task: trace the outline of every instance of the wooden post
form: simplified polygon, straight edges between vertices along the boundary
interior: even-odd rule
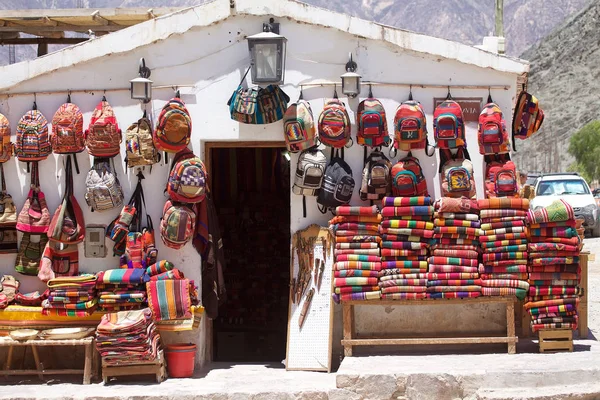
[[[85,356],[83,376],[83,385],[87,385],[91,383],[92,358],[93,345],[93,341],[89,341],[85,346]]]
[[[504,0],[495,0],[495,36],[498,37],[504,37],[503,20],[503,10],[504,12],[503,4]]]
[[[581,252],[580,257],[581,277],[580,286],[583,290],[583,294],[580,299],[580,303],[578,308],[579,320],[579,335],[581,339],[586,339],[588,336],[588,270],[589,252]]]
[[[515,316],[514,301],[509,299],[506,303],[506,309],[507,331],[507,335],[510,339],[515,337]],[[516,354],[516,345],[514,341],[508,343],[508,354]]]
[[[43,380],[43,367],[40,361],[40,360],[36,345],[31,345],[32,353],[33,353],[34,361],[36,365],[36,368],[38,372],[38,376],[40,380]]]
[[[39,42],[38,47],[37,56],[39,57],[47,54],[48,52],[48,43],[44,41],[45,42]]]
[[[14,347],[11,344],[8,349],[8,353],[5,365],[5,370],[10,371],[12,362],[13,352]]]
[[[342,302],[343,314],[343,336],[344,340],[349,340],[353,339],[354,317],[354,307],[353,305]],[[344,356],[352,356],[353,349],[351,344],[344,344]]]

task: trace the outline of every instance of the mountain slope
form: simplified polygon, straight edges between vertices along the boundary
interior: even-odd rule
[[[519,166],[530,171],[559,172],[566,170],[573,160],[567,152],[569,138],[588,122],[600,118],[600,103],[597,98],[600,91],[600,33],[598,26],[600,15],[600,2],[594,2],[553,32],[538,45],[525,52],[522,57],[531,61],[531,71],[529,79],[529,92],[538,97],[545,114],[545,120],[540,131],[527,141],[517,141],[518,150],[517,159]]]

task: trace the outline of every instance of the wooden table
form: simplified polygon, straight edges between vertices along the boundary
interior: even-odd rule
[[[486,297],[459,299],[434,299],[412,300],[383,300],[349,301],[342,302],[343,312],[343,338],[342,342],[345,356],[352,356],[354,346],[402,345],[438,345],[461,344],[477,344],[506,343],[509,355],[516,353],[516,345],[518,338],[515,334],[515,296],[490,296]],[[461,337],[458,333],[456,337],[430,337],[408,338],[355,338],[354,306],[426,306],[449,305],[494,304],[498,303],[504,304],[506,308],[507,334],[502,336]]]
[[[40,339],[21,341],[17,341],[10,338],[0,338],[0,347],[8,347],[8,353],[4,368],[0,373],[6,376],[13,375],[37,375],[41,380],[46,375],[72,375],[79,374],[83,375],[83,384],[91,384],[92,366],[95,351],[93,347],[94,337],[89,337],[82,339],[52,340],[38,340]],[[83,346],[85,349],[84,369],[54,369],[48,370],[44,368],[38,353],[38,347],[46,347],[49,346]],[[27,346],[31,347],[36,366],[36,370],[17,370],[11,369],[13,349],[18,346]]]

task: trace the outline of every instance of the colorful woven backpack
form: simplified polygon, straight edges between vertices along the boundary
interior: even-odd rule
[[[425,149],[427,145],[427,128],[426,115],[422,106],[419,102],[412,100],[408,100],[399,105],[396,111],[394,122],[394,137],[393,148],[405,151],[420,149]]]
[[[11,131],[10,124],[8,120],[4,115],[0,114],[0,163],[3,163],[7,161],[12,157],[14,150],[13,145],[11,142]]]
[[[447,99],[435,108],[434,113],[434,136],[438,148],[443,149],[453,149],[466,145],[464,119],[462,109],[455,100]]]
[[[48,122],[44,115],[35,108],[25,113],[21,118],[17,126],[15,151],[18,159],[25,162],[38,161],[45,160],[52,151],[51,144],[49,140],[48,127]]]
[[[538,131],[542,124],[544,119],[544,111],[539,107],[539,103],[537,98],[523,90],[520,94],[515,106],[512,129],[513,148],[516,152],[515,138],[523,140],[531,136]]]
[[[519,191],[515,164],[511,161],[506,159],[503,160],[498,157],[486,163],[486,173],[484,183],[486,198],[505,197],[519,197]]]
[[[170,200],[167,200],[163,209],[163,215],[161,220],[160,229],[161,238],[163,242],[167,247],[175,249],[180,249],[194,237],[196,224],[196,216],[195,205],[189,205],[177,204]]]
[[[54,115],[52,121],[52,131],[50,139],[52,146],[53,152],[57,154],[72,154],[79,153],[85,150],[85,137],[83,131],[83,114],[78,106],[69,101],[61,105]],[[77,173],[79,170],[76,157],[74,157]]]
[[[39,175],[39,171],[37,163],[33,163],[31,173],[31,187],[22,209],[18,216],[16,228],[22,232],[37,234],[46,234],[50,225],[51,217],[46,201],[44,193],[40,190]]]
[[[158,119],[158,124],[154,133],[154,144],[157,149],[169,153],[177,153],[185,149],[188,145],[190,141],[192,129],[192,123],[190,115],[183,101],[179,97],[174,97],[163,107]]]
[[[24,233],[21,240],[18,253],[15,262],[15,270],[24,275],[30,275],[34,276],[38,274],[43,253],[48,241],[48,236],[40,233],[38,242],[31,241],[31,236],[35,236],[34,234]]]
[[[509,137],[502,111],[496,103],[490,102],[484,106],[479,116],[478,133],[478,141],[480,154],[485,155],[502,154],[509,153],[510,147]]]
[[[344,103],[336,97],[327,101],[319,117],[318,125],[319,141],[325,145],[336,148],[341,148],[346,146],[351,140],[351,122]]]
[[[416,158],[409,152],[407,156],[401,159],[393,166],[391,171],[392,189],[393,196],[398,197],[406,197],[429,196],[428,192],[427,185],[419,160]]]
[[[387,124],[386,114],[383,105],[379,100],[372,97],[372,93],[369,93],[369,98],[361,101],[358,107],[356,119],[357,119],[357,144],[369,147],[373,147],[388,146],[390,141]]]
[[[188,150],[177,155],[173,162],[167,185],[167,191],[171,200],[183,203],[198,203],[203,201],[206,195],[206,185],[207,175],[205,167],[201,159],[195,156],[191,151]]]
[[[120,144],[122,140],[122,133],[120,129],[112,107],[104,97],[101,102],[96,107],[92,114],[89,126],[85,133],[85,139],[87,148],[90,155],[101,158],[108,158],[116,156],[120,153]]]
[[[471,199],[476,199],[476,188],[473,165],[468,152],[465,147],[459,147],[458,151],[454,154],[448,149],[444,150],[440,150],[440,174],[442,197],[448,197],[458,198],[465,197]]]
[[[306,101],[301,100],[290,105],[287,109],[283,119],[284,129],[284,136],[288,151],[294,153],[307,149],[316,145],[317,141],[316,129],[312,111],[310,104]]]
[[[154,145],[152,125],[150,121],[146,117],[144,112],[144,116],[134,123],[130,125],[126,132],[126,156],[125,161],[128,168],[133,168],[139,166],[150,166],[159,162],[161,157],[159,152]]]

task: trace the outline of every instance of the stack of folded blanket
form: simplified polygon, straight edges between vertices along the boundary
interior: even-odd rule
[[[377,207],[341,206],[336,208],[336,216],[330,222],[330,227],[334,230],[336,239],[334,273],[334,297],[335,301],[380,299],[381,295],[378,284],[378,275],[381,268],[379,224],[382,219]]]
[[[96,275],[82,275],[80,276],[67,276],[50,279],[47,283],[49,294],[47,299],[43,300],[42,305],[42,314],[45,315],[80,317],[91,315],[97,309],[96,284]]]
[[[580,293],[579,283],[581,270],[579,265],[580,239],[577,232],[574,212],[571,206],[563,200],[557,200],[548,206],[534,211],[530,210],[527,216],[529,227],[530,240],[528,253],[529,259],[528,267],[530,287],[525,306],[532,318],[531,327],[534,332],[546,328],[565,328],[576,329],[578,321],[577,309]]]
[[[96,332],[96,347],[102,358],[103,364],[114,366],[142,364],[156,360],[160,346],[160,338],[152,318],[152,313],[149,308],[144,309],[109,313],[103,316]]]
[[[430,197],[385,197],[383,200],[382,219],[380,231],[382,235],[382,268],[379,274],[379,285],[381,289],[383,299],[422,299],[427,297],[427,260],[429,243],[433,236],[433,205]]]
[[[119,311],[137,309],[146,307],[146,290],[145,283],[151,279],[144,268],[135,268],[133,269],[115,269],[99,272],[97,276],[96,287],[98,290],[98,303],[101,308],[106,311]]]
[[[481,293],[481,282],[479,278],[479,245],[480,227],[479,206],[477,201],[464,198],[449,198],[445,197],[435,202],[434,237],[434,243],[432,247],[432,255],[429,259],[428,288],[428,298],[456,298],[479,297]]]
[[[529,199],[509,198],[492,198],[479,201],[481,222],[481,232],[480,241],[483,252],[480,273],[482,289],[482,295],[489,296],[515,295],[518,299],[524,299],[528,292],[529,288],[527,269],[527,246],[526,219],[529,203]]]

